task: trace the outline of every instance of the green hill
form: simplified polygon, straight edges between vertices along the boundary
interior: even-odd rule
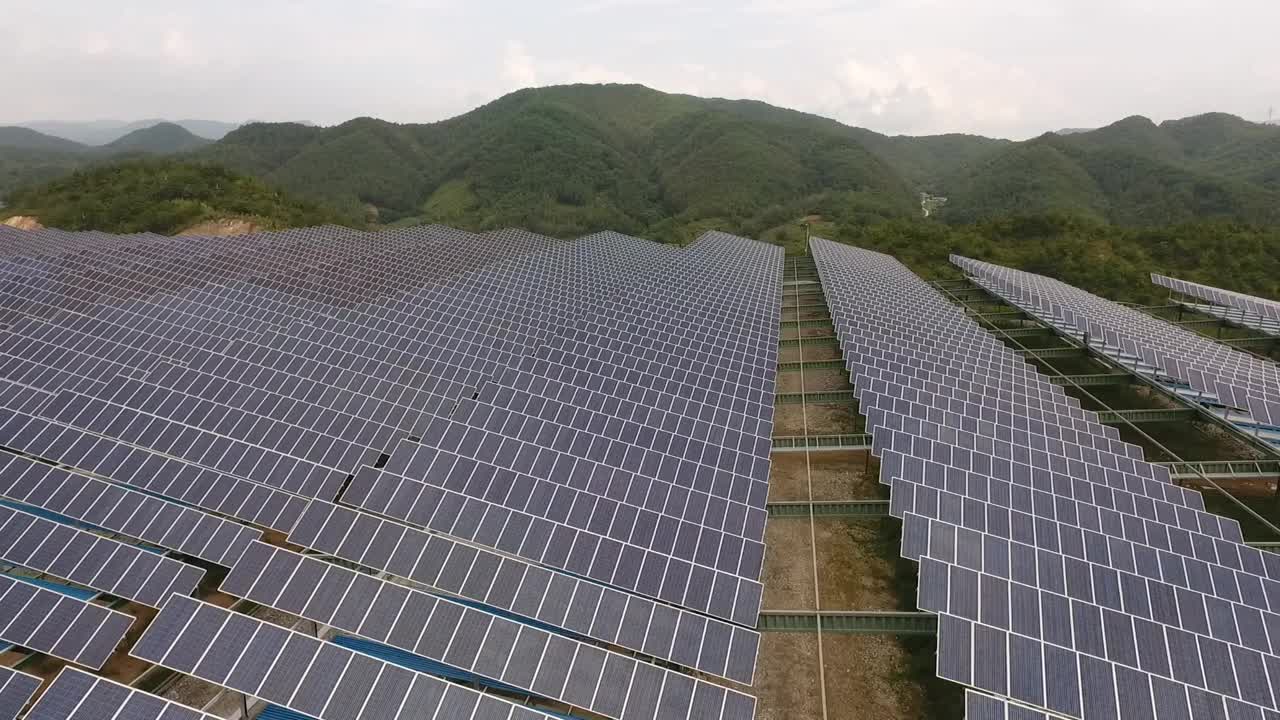
[[[16,215],[36,216],[43,225],[69,230],[96,230],[118,233],[146,232],[173,233],[205,220],[246,219],[268,229],[342,222],[338,213],[310,201],[298,200],[257,180],[216,166],[165,159],[140,159],[78,171],[54,181],[14,192],[0,218]]]
[[[44,134],[27,128],[14,126],[0,127],[0,147],[16,149],[73,152],[83,151],[89,149],[85,145],[69,140]]]
[[[142,152],[158,154],[169,154],[193,150],[211,144],[213,141],[197,136],[181,126],[173,123],[163,122],[150,127],[135,130],[105,146],[111,152]]]
[[[110,150],[189,154],[195,160],[221,165],[334,208],[352,220],[391,223],[443,222],[479,230],[515,225],[562,237],[607,228],[669,240],[684,239],[712,225],[750,236],[813,213],[843,224],[865,224],[921,216],[921,191],[949,199],[932,218],[957,225],[1025,214],[1063,213],[1132,227],[1217,219],[1280,225],[1280,127],[1254,124],[1229,115],[1213,114],[1158,124],[1137,116],[1097,129],[1012,142],[972,136],[890,137],[823,118],[754,101],[714,99],[664,93],[636,85],[572,85],[517,91],[458,117],[431,124],[398,124],[362,117],[328,129],[292,123],[252,123],[209,145],[174,124],[162,124],[120,139]],[[8,157],[0,146],[0,195],[15,184],[46,179],[98,158],[78,159],[72,154]]]
[[[407,219],[448,222],[478,228],[518,225],[553,234],[571,234],[606,227],[675,239],[700,222],[743,231],[768,225],[770,218],[802,213],[812,197],[842,192],[847,203],[896,218],[915,213],[914,189],[894,168],[859,142],[853,129],[826,119],[751,102],[712,100],[662,93],[638,86],[578,86],[518,91],[459,117],[428,125],[399,125],[363,118],[329,129],[251,124],[196,154],[266,178],[299,194],[329,201],[353,214],[372,206],[383,222]]]
[[[0,127],[0,202],[17,188],[38,184],[62,177],[76,170],[144,155],[169,155],[193,150],[209,145],[212,141],[197,137],[177,124],[161,123],[150,127],[136,130],[106,146],[91,146],[40,133],[24,127]]]
[[[1146,118],[1131,117],[1101,129],[1067,135],[1050,134],[1003,149],[971,167],[948,176],[941,183],[950,201],[939,217],[954,222],[969,222],[1013,214],[1052,211],[1072,212],[1125,225],[1154,225],[1218,218],[1266,224],[1280,223],[1280,128],[1251,123],[1226,114],[1209,114],[1156,125]]]

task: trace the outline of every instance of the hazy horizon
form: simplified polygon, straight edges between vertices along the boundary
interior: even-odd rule
[[[1280,25],[1280,4],[1236,0],[1214,3],[1183,0],[1048,0],[1030,5],[1012,0],[979,0],[961,5],[935,0],[749,0],[745,5],[713,0],[584,0],[542,3],[377,0],[357,6],[325,0],[303,5],[275,0],[181,7],[149,0],[106,5],[79,0],[55,4],[19,0],[6,18],[22,32],[0,47],[4,66],[19,68],[7,84],[9,97],[23,98],[0,109],[0,124],[196,119],[226,122],[304,120],[327,126],[365,115],[399,123],[426,123],[459,115],[519,88],[582,82],[635,82],[667,92],[764,101],[888,134],[968,133],[1019,140],[1062,128],[1095,128],[1135,114],[1159,121],[1225,111],[1255,122],[1266,121],[1269,106],[1280,106],[1280,72],[1271,30]]]

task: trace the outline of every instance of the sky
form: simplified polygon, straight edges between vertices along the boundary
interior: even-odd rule
[[[43,120],[143,119],[304,120],[328,126],[362,115],[398,122],[429,122],[457,115],[518,88],[568,83],[635,82],[666,91],[718,97],[758,99],[891,134],[971,133],[1020,139],[1061,128],[1095,127],[1138,113],[1159,121],[1217,110],[1263,121],[1272,105],[1280,115],[1280,3],[1273,0],[660,0],[252,0],[117,0],[6,0],[0,50],[5,102],[0,103],[0,125]]]

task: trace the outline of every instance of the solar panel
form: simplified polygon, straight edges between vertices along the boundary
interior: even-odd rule
[[[1205,300],[1209,303],[1183,303],[1191,309],[1221,318],[1236,325],[1252,328],[1274,335],[1280,335],[1280,303],[1271,300],[1152,273],[1152,282],[1181,294]]]
[[[133,621],[132,616],[5,576],[0,576],[0,638],[8,642],[92,668],[100,669],[123,638]]]
[[[1135,370],[1172,385],[1174,390],[1194,399],[1216,406],[1224,406],[1248,419],[1251,399],[1272,402],[1280,401],[1280,365],[1234,349],[1199,334],[1046,277],[989,264],[955,255],[951,260],[984,288],[1066,333],[1076,337]]]
[[[191,594],[204,576],[204,570],[145,550],[8,507],[0,506],[0,559],[69,580],[88,587],[154,607],[161,606],[170,593]]]
[[[511,554],[514,549],[500,538],[496,545],[502,555],[339,506],[314,500],[289,537],[289,542],[394,575],[573,633],[747,684],[752,680],[759,637],[755,631],[659,603],[603,585],[518,560]],[[652,626],[664,629],[652,637],[642,630]],[[657,638],[669,636],[670,642],[657,643]]]
[[[42,683],[41,678],[0,666],[0,720],[16,720],[27,703]]]
[[[521,651],[492,632],[495,626],[547,639],[545,668],[520,687],[606,711],[623,698],[632,715],[749,717],[753,701],[673,668],[749,683],[754,673],[779,317],[780,248],[714,232],[683,249],[607,232],[565,242],[517,230],[476,235],[434,226],[364,234],[331,227],[213,239],[43,231],[7,246],[0,265],[0,394],[0,445],[33,459],[0,456],[0,495],[58,516],[233,568],[233,579],[247,572],[238,561],[260,533],[228,518],[289,534],[309,507],[325,512],[307,543],[344,560],[418,580],[431,571],[429,587],[524,619],[524,623],[469,608],[461,616],[489,623],[474,660],[446,646],[432,656],[465,668]],[[45,520],[48,536],[23,535],[17,553],[33,564],[71,563],[68,545],[95,535]],[[163,603],[170,592],[149,568],[110,568],[90,578],[57,566],[103,588]],[[494,701],[450,692],[439,712],[450,717]],[[426,451],[450,457],[449,477],[416,474]],[[407,492],[446,493],[429,525],[412,520],[430,507]],[[288,592],[284,576],[253,585],[255,597]],[[340,501],[385,514],[377,519],[332,504],[355,475]],[[505,670],[485,665],[489,682],[513,685]],[[410,640],[389,631],[385,643],[404,648]],[[615,648],[657,659],[663,666],[616,653]],[[508,481],[529,497],[496,493]],[[523,714],[499,703],[493,716]],[[413,592],[451,609],[459,603]],[[362,623],[346,631],[375,635]]]
[[[134,656],[323,720],[342,718],[451,718],[460,717],[525,718],[548,717],[542,713],[425,674],[414,672],[354,651],[189,598],[174,595],[131,651]]]
[[[705,682],[516,621],[292,552],[255,541],[223,583],[223,591],[437,661],[543,697],[564,702],[607,717],[621,718],[624,707],[642,715],[652,715],[661,705],[684,709]],[[653,655],[668,655],[674,635],[674,612],[643,619],[644,626],[625,627],[623,631],[636,633]],[[734,713],[728,717],[753,717],[753,699],[730,690],[726,708]],[[644,696],[632,696],[629,689],[644,682],[655,682],[663,691],[653,695],[646,711]],[[730,648],[720,646],[715,671],[723,675]],[[509,659],[528,654],[541,659],[531,664],[513,663]]]
[[[8,420],[0,425],[0,445],[56,462],[161,496],[284,532],[291,529],[306,505],[306,499],[267,486],[236,478],[156,453],[23,413],[12,412]]]
[[[51,685],[40,697],[26,717],[30,720],[214,720],[217,716],[203,713],[102,677],[95,676],[71,667],[62,669]]]
[[[217,564],[229,566],[233,564],[249,543],[262,536],[259,531],[158,498],[21,457],[0,453],[0,496],[49,511],[74,520],[126,535]]]
[[[968,695],[970,717],[1054,717],[1258,717],[1280,710],[1270,687],[1278,650],[1267,639],[1280,622],[1280,559],[1243,545],[1239,524],[1204,512],[1202,497],[1171,483],[1167,471],[1143,461],[1141,451],[1094,427],[1097,419],[1053,398],[1062,394],[951,304],[889,257],[814,239],[814,258],[881,466],[881,481],[891,487],[890,513],[903,519],[903,555],[920,562],[919,606],[939,615],[938,675],[984,692]],[[963,267],[993,279],[985,286],[1025,307],[1062,320],[1061,307],[1031,299],[1037,291],[1059,300],[1071,295],[1014,274],[959,260]],[[1110,337],[1105,344],[1132,353],[1124,338]],[[961,391],[943,389],[954,380]]]
[[[1013,704],[1001,698],[983,694],[970,690],[965,693],[965,720],[1052,720],[1059,717]]]
[[[552,506],[550,497],[528,499],[541,502],[538,515],[511,510],[501,505],[378,471],[366,471],[354,480],[344,501],[366,510],[469,541],[478,541],[494,528],[509,529],[519,557],[649,597],[659,599],[751,627],[759,611],[763,587],[757,582],[663,553],[675,548],[678,540],[674,527],[660,532],[657,525],[641,536],[656,549],[643,548],[542,516],[551,513],[569,513],[570,505]],[[394,504],[384,505],[390,498],[399,498]],[[510,487],[518,487],[519,478]]]

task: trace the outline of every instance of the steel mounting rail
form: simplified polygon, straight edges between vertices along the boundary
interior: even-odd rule
[[[823,633],[883,635],[934,635],[937,631],[937,617],[933,613],[889,611],[770,611],[760,612],[757,630],[764,632],[794,632],[803,633],[816,632],[820,627]]]

